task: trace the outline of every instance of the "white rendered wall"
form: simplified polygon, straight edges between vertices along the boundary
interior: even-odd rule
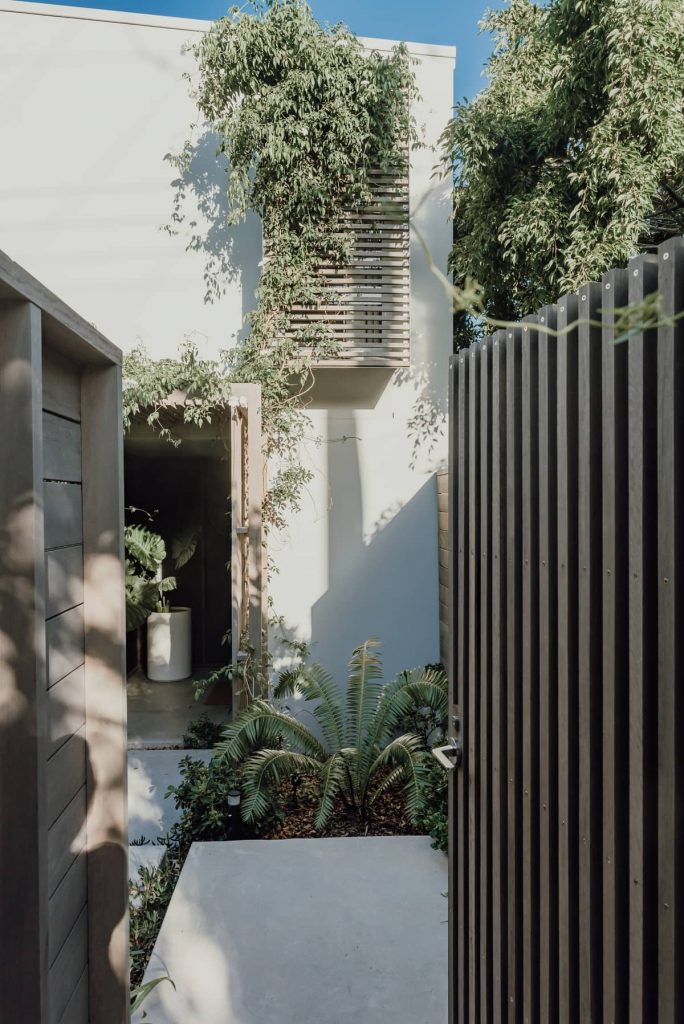
[[[201,136],[186,217],[175,236],[162,229],[171,221],[177,173],[164,157],[180,148],[197,113],[181,74],[194,68],[180,47],[207,27],[206,23],[0,1],[0,247],[127,351],[141,339],[153,356],[174,355],[183,336],[192,335],[208,355],[235,343],[246,311],[253,303],[261,256],[260,227],[255,218],[231,233],[217,226],[224,175],[216,166],[213,139]],[[352,647],[373,634],[383,639],[388,673],[437,659],[439,649],[435,470],[446,456],[445,416],[452,318],[441,287],[428,270],[417,242],[413,241],[411,275],[412,365],[409,370],[358,369],[321,371],[311,401],[312,432],[304,456],[315,475],[286,534],[272,537],[270,548],[278,570],[270,585],[275,609],[293,636],[315,640],[315,657],[342,676]],[[412,156],[411,197],[414,219],[439,266],[445,266],[451,236],[447,185],[430,180],[436,157],[432,147],[451,113],[454,57],[452,48],[412,46],[421,100],[415,112],[426,145]],[[205,275],[208,260],[234,268],[222,296],[209,295]],[[186,250],[193,234],[202,240],[199,248]],[[384,49],[392,44],[369,40],[369,45]]]

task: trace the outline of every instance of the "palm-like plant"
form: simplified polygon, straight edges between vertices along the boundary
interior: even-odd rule
[[[369,639],[354,651],[350,662],[346,698],[328,672],[318,664],[283,674],[273,697],[283,698],[297,692],[313,704],[312,712],[319,726],[322,740],[294,715],[265,700],[256,700],[224,731],[224,739],[217,747],[217,755],[242,764],[245,798],[242,803],[243,818],[248,821],[259,821],[269,810],[268,787],[289,777],[305,773],[315,774],[320,779],[320,800],[315,821],[316,829],[323,830],[340,798],[349,812],[364,821],[376,800],[391,786],[403,785],[410,816],[418,809],[419,784],[425,771],[420,755],[425,746],[420,736],[411,732],[396,736],[396,726],[414,707],[429,707],[446,716],[447,697],[444,673],[433,669],[421,669],[403,673],[389,685],[382,684],[382,665],[378,639]]]

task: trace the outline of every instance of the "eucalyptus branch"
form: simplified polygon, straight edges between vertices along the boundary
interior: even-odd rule
[[[662,312],[662,298],[659,292],[649,293],[641,302],[614,308],[608,311],[615,316],[613,323],[589,317],[579,317],[559,329],[540,322],[528,322],[527,326],[536,332],[557,338],[564,336],[582,326],[612,329],[616,336],[612,339],[615,344],[620,343],[639,333],[655,330],[662,326],[672,326],[684,317],[684,310],[671,316]],[[429,270],[439,281],[454,312],[464,312],[478,319],[481,324],[493,331],[519,329],[522,325],[521,321],[495,318],[486,313],[483,299],[484,291],[478,283],[468,278],[463,287],[455,286],[435,263],[426,240],[412,219],[411,226],[422,250]],[[598,307],[598,312],[602,312],[602,307]]]

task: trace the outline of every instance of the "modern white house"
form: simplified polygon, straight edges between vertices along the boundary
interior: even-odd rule
[[[192,336],[207,356],[236,343],[254,296],[262,255],[261,229],[256,217],[232,232],[219,226],[225,175],[216,162],[214,140],[198,131],[194,176],[187,182],[185,216],[174,235],[167,230],[178,194],[177,173],[167,157],[180,149],[197,114],[184,73],[193,71],[193,60],[182,48],[207,29],[209,23],[3,0],[0,4],[0,123],[3,146],[0,164],[0,249],[42,281],[125,352],[142,341],[153,357],[173,356],[184,337]],[[313,642],[315,658],[343,679],[351,649],[371,635],[382,639],[387,673],[439,660],[437,493],[435,474],[445,461],[448,365],[452,345],[451,312],[440,281],[430,271],[416,234],[409,231],[404,341],[388,356],[381,328],[379,348],[358,346],[335,365],[319,368],[310,398],[311,432],[303,457],[314,472],[299,513],[284,532],[269,536],[269,555],[276,569],[268,586],[274,610],[292,636]],[[412,153],[408,189],[410,214],[437,266],[445,267],[450,244],[449,183],[433,176],[437,139],[451,114],[455,52],[453,47],[410,44],[420,96],[414,113],[423,145]],[[213,295],[205,280],[207,265],[229,269],[224,291]],[[391,41],[364,40],[371,49],[390,50]]]

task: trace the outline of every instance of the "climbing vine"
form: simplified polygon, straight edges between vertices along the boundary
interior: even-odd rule
[[[217,159],[226,165],[227,223],[236,225],[252,210],[262,219],[264,256],[254,309],[246,315],[246,337],[214,360],[201,360],[196,344],[186,341],[177,360],[152,361],[141,348],[129,355],[125,369],[128,380],[127,417],[152,404],[150,422],[161,430],[157,405],[172,389],[188,390],[194,401],[187,415],[199,423],[226,400],[230,381],[261,383],[265,456],[277,462],[265,511],[270,524],[282,524],[310,476],[299,460],[300,444],[309,426],[304,407],[315,361],[335,353],[337,347],[323,320],[295,327],[289,312],[293,307],[312,307],[324,300],[332,302],[319,271],[322,266],[342,266],[349,261],[353,240],[345,216],[371,201],[371,170],[403,171],[415,133],[410,111],[414,81],[407,50],[399,45],[387,56],[366,52],[356,37],[343,25],[323,29],[304,0],[256,0],[250,13],[234,7],[189,49],[196,61],[196,73],[189,76],[198,108],[201,131],[211,130],[217,140]],[[182,177],[190,172],[195,151],[194,134],[173,161]]]

